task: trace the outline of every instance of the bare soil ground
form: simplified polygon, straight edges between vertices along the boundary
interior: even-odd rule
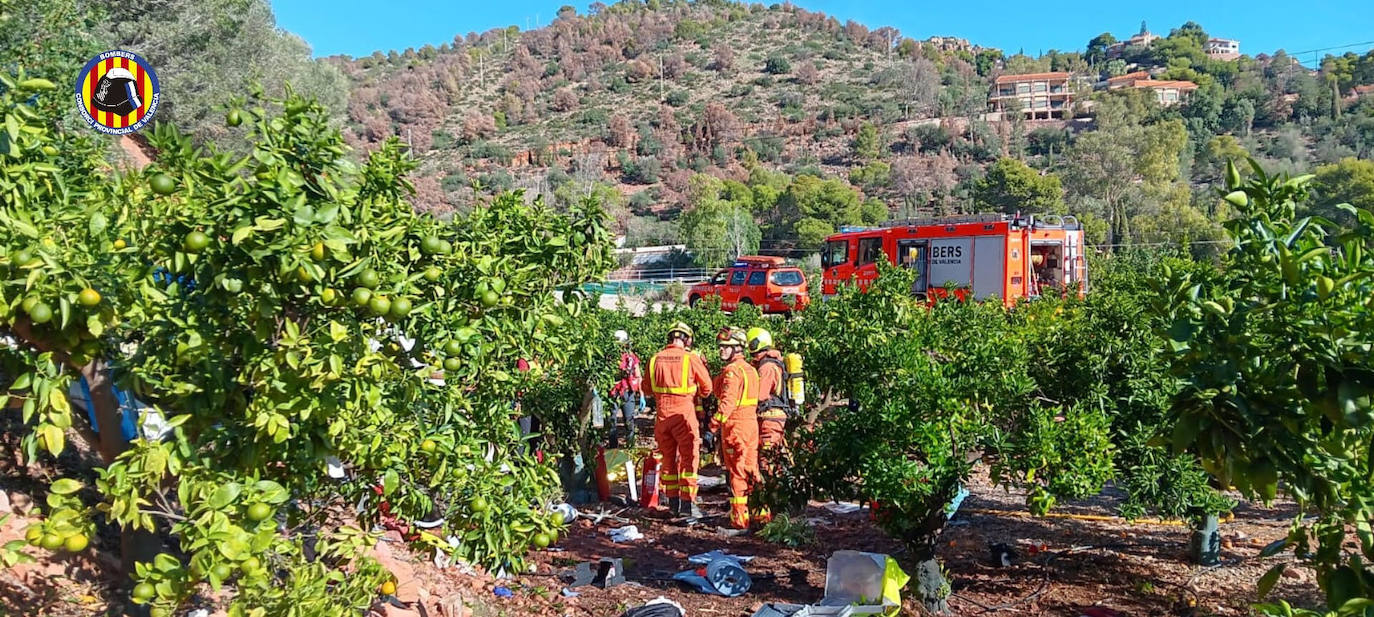
[[[816,502],[805,512],[815,531],[815,544],[794,548],[771,544],[752,536],[726,537],[717,527],[719,518],[691,528],[676,526],[661,515],[607,504],[583,508],[584,513],[615,513],[626,521],[580,519],[552,549],[535,554],[536,571],[505,581],[464,567],[436,568],[429,559],[389,546],[377,555],[402,579],[398,596],[409,608],[377,605],[378,615],[466,617],[538,615],[612,617],[661,595],[679,602],[695,617],[748,616],[764,602],[808,603],[818,601],[824,593],[826,557],[838,549],[892,553],[909,573],[916,570],[909,557],[870,522],[867,509],[841,515]],[[1189,564],[1186,557],[1188,528],[1156,522],[1132,524],[1113,516],[1122,495],[1110,488],[1091,500],[1063,505],[1049,518],[1031,518],[1024,509],[1024,494],[993,487],[981,473],[969,485],[971,493],[941,537],[940,556],[954,589],[950,607],[956,615],[997,614],[1071,616],[1084,614],[1123,615],[1248,615],[1255,600],[1255,583],[1269,567],[1292,556],[1258,557],[1262,546],[1284,536],[1295,511],[1290,502],[1269,508],[1242,502],[1232,521],[1223,523],[1223,565],[1209,569]],[[86,554],[55,556],[26,547],[39,561],[0,571],[0,616],[119,615],[124,609],[128,584],[112,575],[117,566],[118,539],[107,529]],[[688,556],[715,549],[757,557],[747,568],[755,582],[749,593],[735,599],[704,595],[671,580],[672,574],[688,568]],[[45,482],[32,482],[24,469],[0,465],[0,510],[15,513],[0,529],[0,544],[21,537],[28,522],[26,502],[41,495]],[[578,562],[614,556],[624,560],[629,583],[611,588],[581,587],[569,598],[557,574]],[[1307,607],[1318,603],[1319,591],[1310,570],[1289,567],[1273,595]],[[725,512],[725,487],[718,483],[701,491],[704,510],[719,515]],[[613,543],[607,531],[625,524],[636,524],[646,539],[624,544]],[[1018,556],[1009,568],[991,562],[989,544],[1011,544]],[[903,614],[920,615],[918,598],[906,594]],[[702,476],[720,478],[719,466],[704,468]],[[500,587],[510,590],[510,598],[495,595]]]

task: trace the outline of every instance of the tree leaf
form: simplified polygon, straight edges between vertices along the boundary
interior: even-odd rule
[[[78,491],[84,486],[81,482],[68,478],[63,478],[51,483],[50,492],[60,495],[68,495]]]
[[[388,470],[383,478],[383,490],[385,496],[389,496],[399,487],[399,476],[395,470]]]
[[[1286,567],[1287,563],[1281,563],[1272,567],[1260,578],[1257,586],[1257,590],[1259,599],[1264,599],[1274,587]]]
[[[235,500],[241,492],[241,485],[235,482],[230,482],[220,487],[211,497],[207,504],[211,508],[217,510],[223,509]]]
[[[283,503],[289,499],[289,493],[279,484],[273,481],[267,480],[263,480],[255,483],[254,488],[261,493],[261,498],[264,502],[276,505]]]

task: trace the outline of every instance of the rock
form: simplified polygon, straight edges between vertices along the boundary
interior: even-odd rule
[[[11,504],[8,495],[6,491],[0,490],[0,514],[5,514],[13,512]]]
[[[6,496],[11,509],[8,511],[22,515],[27,515],[33,507],[33,500],[27,495],[20,492],[11,492]]]
[[[1291,568],[1286,568],[1282,571],[1281,576],[1285,578],[1296,579],[1302,578],[1302,573],[1296,569],[1289,567]]]
[[[397,589],[395,597],[403,603],[411,603],[419,601],[420,582],[416,576],[414,567],[409,561],[404,553],[404,544],[395,541],[400,539],[397,533],[394,538],[390,532],[376,545],[371,556],[385,569],[393,576]]]
[[[466,608],[462,595],[451,595],[439,601],[438,606],[441,617],[471,617],[471,612]]]

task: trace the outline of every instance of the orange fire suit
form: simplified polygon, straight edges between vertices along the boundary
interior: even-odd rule
[[[662,461],[661,478],[666,496],[694,503],[697,491],[697,474],[700,439],[699,424],[695,412],[694,401],[697,396],[710,395],[713,385],[707,368],[701,357],[688,351],[680,343],[673,343],[650,359],[647,376],[652,394],[656,400],[657,411],[654,433]]]
[[[759,374],[741,355],[725,367],[716,380],[718,410],[711,418],[709,429],[713,432],[720,431],[724,448],[723,463],[729,475],[731,526],[746,529],[749,525],[748,497],[753,484],[761,479],[758,464],[759,433],[756,410],[759,390]]]
[[[761,449],[766,451],[784,446],[785,424],[787,419],[786,404],[783,399],[784,379],[783,360],[780,352],[772,348],[756,356],[755,365],[759,375],[759,407],[758,412]]]

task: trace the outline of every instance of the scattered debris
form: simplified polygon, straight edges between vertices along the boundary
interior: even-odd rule
[[[746,593],[752,585],[752,581],[741,562],[732,557],[723,555],[712,560],[704,566],[681,572],[673,576],[673,579],[687,583],[703,593],[732,597]]]
[[[623,561],[619,558],[602,558],[597,562],[595,573],[591,562],[579,562],[573,569],[564,571],[559,574],[559,578],[570,588],[575,588],[588,585],[593,585],[603,588],[611,587],[625,583]]]
[[[1005,543],[989,543],[990,556],[992,564],[1002,567],[1010,567],[1018,559],[1018,555],[1012,547]],[[1032,553],[1036,552],[1032,547]]]
[[[726,553],[720,550],[714,550],[709,552],[696,555],[689,557],[689,562],[696,564],[705,565],[715,560],[724,558],[731,559],[741,563],[748,563],[755,559],[755,556],[742,556]]]
[[[573,522],[579,514],[575,507],[568,503],[561,503],[556,505],[552,508],[552,512],[562,515],[562,521],[565,525]]]
[[[680,604],[661,596],[642,606],[625,611],[620,617],[685,617],[686,611]]]
[[[498,597],[505,598],[512,598],[514,595],[512,591],[508,588],[504,586],[496,586],[493,590],[493,594]]]
[[[852,605],[856,614],[873,613],[895,613],[901,606],[900,590],[906,585],[910,578],[889,555],[856,551],[835,551],[827,561],[825,594],[820,606],[841,606]]]
[[[564,597],[572,598],[579,597],[580,593],[573,591],[566,587],[562,589],[561,594]]]
[[[620,543],[626,543],[641,540],[645,537],[638,529],[637,525],[630,525],[613,529],[607,531],[613,542]]]
[[[823,508],[837,514],[848,514],[856,512],[861,509],[861,505],[853,502],[832,502],[824,504]]]

